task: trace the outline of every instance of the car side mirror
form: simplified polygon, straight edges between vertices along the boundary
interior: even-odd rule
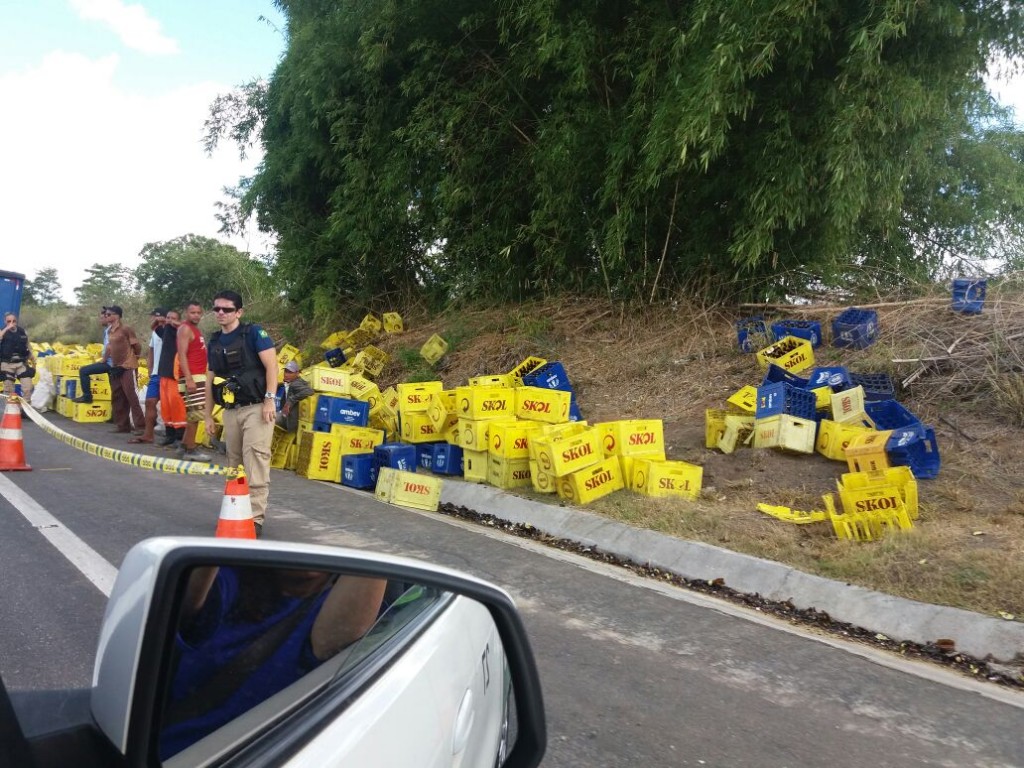
[[[314,545],[220,539],[157,538],[138,543],[123,561],[106,610],[94,672],[91,705],[94,722],[129,766],[189,766],[210,764],[230,757],[258,757],[261,764],[276,765],[307,752],[324,765],[416,765],[459,765],[538,766],[546,748],[546,729],[539,676],[522,621],[509,595],[492,584],[457,572],[408,559]]]

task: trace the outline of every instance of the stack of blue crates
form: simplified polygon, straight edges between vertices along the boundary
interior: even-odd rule
[[[967,314],[977,314],[982,311],[986,294],[987,282],[983,279],[961,279],[953,279],[952,290],[952,310]]]
[[[742,319],[736,322],[738,345],[743,352],[755,352],[773,342],[774,338],[766,322],[761,315]]]
[[[354,488],[363,489],[375,487],[379,468],[375,464],[373,454],[353,454],[344,456],[342,460],[342,471],[341,480],[342,484]]]
[[[772,335],[778,340],[788,335],[809,341],[813,348],[819,348],[822,338],[821,323],[814,321],[789,319],[773,322],[771,326]]]
[[[563,391],[571,393],[569,417],[570,421],[582,421],[582,416],[576,400],[576,396],[561,362],[550,362],[523,376],[523,385],[547,389]]]
[[[811,392],[784,382],[775,382],[758,387],[756,410],[755,416],[759,419],[783,414],[787,414],[804,419],[816,420],[816,396]]]
[[[463,455],[463,449],[458,446],[451,445],[447,443],[435,443],[431,445],[433,449],[432,466],[432,471],[438,474],[447,475],[463,475],[462,461]]]
[[[832,321],[832,346],[859,349],[868,347],[877,340],[879,330],[877,312],[873,310],[867,310],[855,308],[848,308]]]

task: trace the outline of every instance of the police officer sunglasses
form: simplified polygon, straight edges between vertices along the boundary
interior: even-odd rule
[[[237,308],[233,307],[215,306],[211,309],[215,313],[232,313],[237,311]]]

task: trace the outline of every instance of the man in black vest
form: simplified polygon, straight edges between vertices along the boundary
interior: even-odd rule
[[[220,329],[211,336],[207,344],[208,366],[214,375],[207,375],[205,383],[205,424],[208,435],[214,435],[215,425],[212,415],[214,403],[223,406],[223,433],[220,438],[226,443],[228,466],[243,465],[248,480],[250,497],[257,536],[262,535],[269,490],[271,447],[276,414],[276,397],[278,370],[276,350],[273,341],[260,326],[241,322],[243,311],[242,297],[234,291],[221,291],[214,296],[213,310]],[[225,380],[214,386],[214,377]]]
[[[3,378],[3,390],[5,395],[12,395],[15,390],[15,380],[20,380],[23,400],[30,401],[33,387],[32,379],[35,374],[34,360],[26,330],[17,324],[17,316],[13,313],[7,312],[4,318],[4,324],[0,332],[0,372]]]

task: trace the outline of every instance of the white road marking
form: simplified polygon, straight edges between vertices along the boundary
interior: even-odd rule
[[[117,574],[117,569],[96,552],[25,492],[4,475],[0,473],[0,494],[16,509],[70,562],[106,596],[109,597]]]

